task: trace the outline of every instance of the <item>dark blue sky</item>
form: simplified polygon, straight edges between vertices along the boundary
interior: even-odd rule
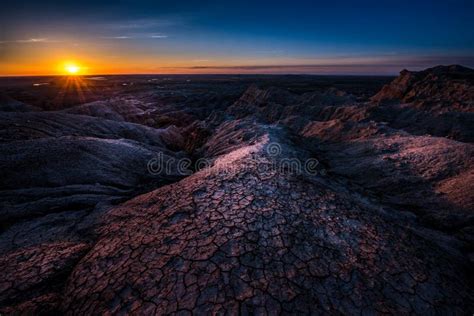
[[[31,61],[39,63],[59,58],[81,59],[96,65],[106,60],[112,64],[111,72],[183,72],[266,72],[315,73],[395,73],[404,68],[418,69],[439,64],[461,63],[467,66],[474,66],[474,0],[452,1],[233,1],[182,1],[175,3],[163,1],[12,1],[2,5],[0,16],[0,61],[6,69],[14,69],[13,64],[27,63],[29,54]]]

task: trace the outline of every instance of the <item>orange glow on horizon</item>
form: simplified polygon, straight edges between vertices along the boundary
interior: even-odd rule
[[[330,74],[343,74],[376,72],[378,64],[382,64],[386,60],[363,58],[348,58],[341,61],[336,58],[323,58],[307,60],[302,63],[289,58],[267,58],[251,59],[243,58],[230,60],[221,56],[202,60],[196,58],[201,56],[188,55],[180,57],[165,55],[156,56],[132,55],[106,55],[102,52],[88,55],[87,52],[77,51],[73,53],[69,52],[57,52],[45,51],[34,56],[8,55],[8,59],[0,60],[0,76],[47,76],[51,75],[68,76],[110,75],[121,74],[256,74],[307,73]],[[399,68],[395,66],[393,72]]]

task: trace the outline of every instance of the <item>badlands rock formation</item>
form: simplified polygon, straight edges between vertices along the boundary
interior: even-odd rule
[[[143,91],[54,111],[10,111],[0,112],[2,184],[0,190],[2,231],[0,237],[0,313],[11,314],[230,314],[470,314],[474,308],[473,270],[474,254],[474,176],[472,70],[451,65],[415,73],[405,72],[369,100],[361,101],[361,96],[334,88],[296,93],[280,88],[251,85],[238,97],[230,82],[220,96],[206,95],[199,97],[180,86],[175,92]],[[166,170],[149,168],[152,161],[171,166]]]

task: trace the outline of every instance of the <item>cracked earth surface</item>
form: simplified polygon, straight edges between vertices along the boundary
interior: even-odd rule
[[[463,266],[444,254],[442,249],[407,226],[400,225],[351,195],[334,192],[330,184],[263,167],[272,163],[273,158],[264,151],[265,142],[261,141],[236,160],[230,161],[233,172],[207,170],[205,175],[199,172],[177,183],[136,198],[108,213],[108,224],[102,228],[100,240],[74,270],[66,287],[63,308],[75,314],[104,313],[228,313],[342,313],[346,314],[369,313],[428,313],[461,312],[467,308],[472,294],[461,273]]]

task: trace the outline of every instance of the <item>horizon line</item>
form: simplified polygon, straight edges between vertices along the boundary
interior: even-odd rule
[[[204,66],[175,66],[159,67],[165,71],[157,72],[123,72],[87,73],[76,75],[81,77],[92,76],[134,75],[234,75],[238,76],[247,75],[299,75],[322,76],[375,76],[384,77],[397,76],[402,70],[417,71],[432,68],[438,66],[450,66],[457,65],[468,68],[474,67],[469,63],[434,63],[414,65],[403,65],[392,63],[374,65],[362,64],[354,65],[332,64],[328,65],[308,64],[284,65],[260,65],[214,66],[202,65]],[[0,74],[0,78],[21,77],[67,76],[69,75],[65,73],[53,72],[55,73],[23,74]],[[230,72],[204,72],[200,73],[199,70],[226,70]],[[179,70],[187,70],[191,72],[165,72],[172,69]],[[252,70],[263,70],[263,72],[252,72]],[[290,70],[287,72],[282,72],[285,70]],[[191,71],[196,69],[198,72]],[[283,70],[281,73],[277,70]],[[314,71],[310,71],[312,67]],[[277,71],[271,71],[272,69]]]
[[[33,77],[83,77],[106,76],[348,76],[361,77],[365,76],[376,77],[391,77],[399,75],[397,74],[362,74],[346,73],[348,74],[340,73],[331,74],[327,73],[98,73],[96,74],[73,75],[63,74],[24,74],[0,75],[0,78],[10,78]]]

